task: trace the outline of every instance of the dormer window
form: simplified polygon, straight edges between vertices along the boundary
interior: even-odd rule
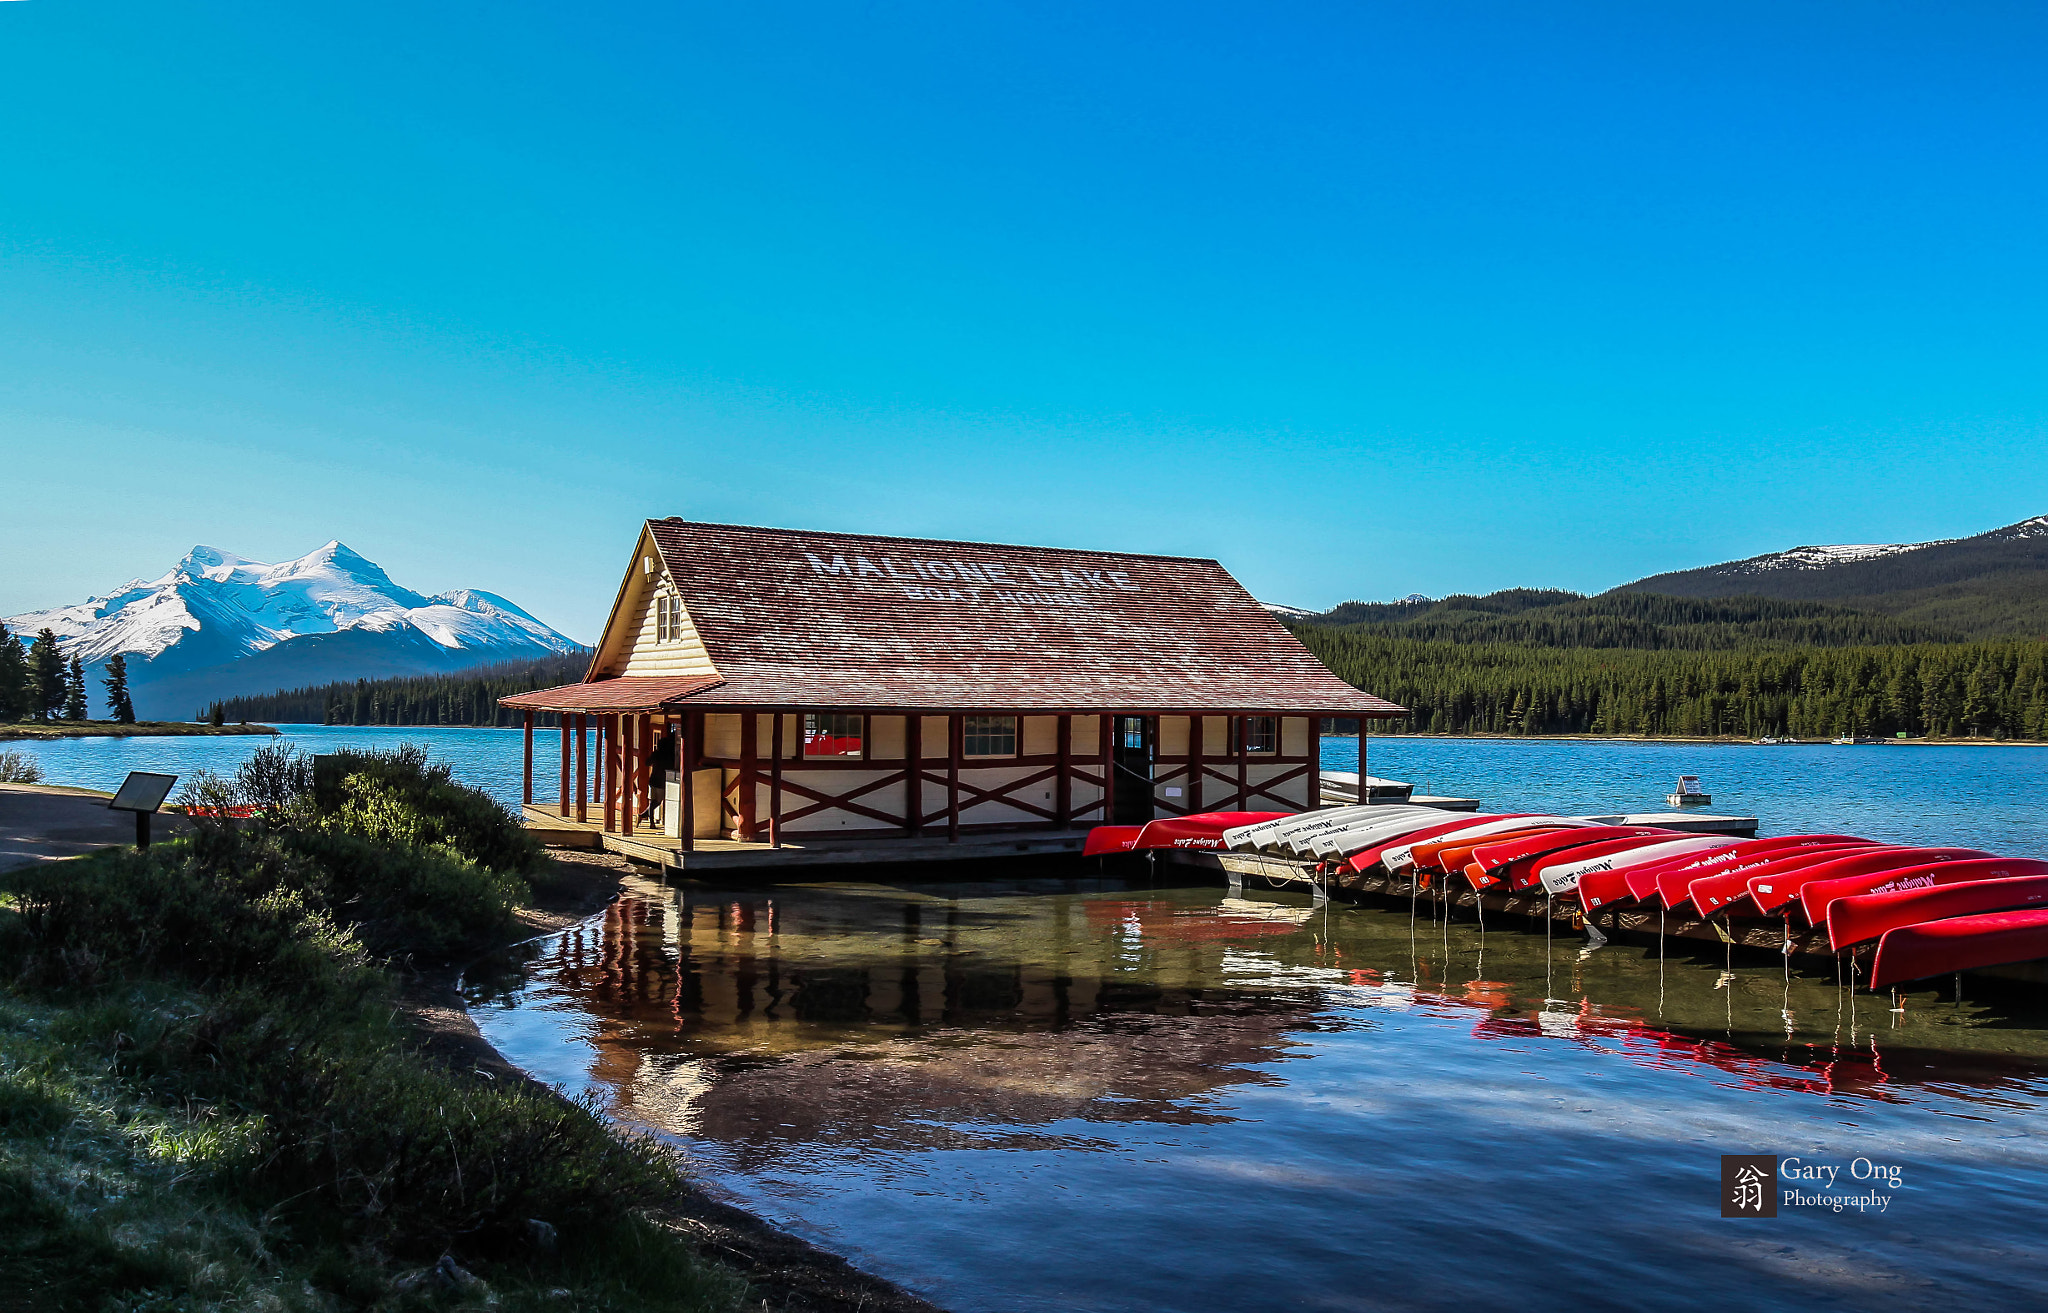
[[[656,641],[663,644],[681,641],[683,637],[682,605],[679,598],[664,593],[657,595],[655,601]]]

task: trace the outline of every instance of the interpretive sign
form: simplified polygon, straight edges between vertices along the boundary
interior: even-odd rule
[[[176,775],[145,772],[131,772],[108,805],[109,809],[130,811],[135,814],[137,848],[146,848],[150,841],[150,817],[159,810],[178,779]]]

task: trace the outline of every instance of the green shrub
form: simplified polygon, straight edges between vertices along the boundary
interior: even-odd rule
[[[423,747],[404,745],[388,753],[348,752],[337,754],[335,786],[320,789],[319,812],[328,824],[384,842],[445,845],[474,862],[499,872],[524,872],[538,868],[545,858],[542,848],[513,814],[479,789],[454,782],[448,763],[428,763]]]
[[[0,783],[21,783],[30,784],[39,783],[44,777],[38,760],[32,755],[16,750],[0,751]]]
[[[433,960],[479,946],[513,926],[513,910],[525,902],[530,892],[521,876],[496,871],[470,860],[451,847],[437,843],[421,846],[370,837],[336,826],[300,832],[283,831],[278,838],[290,851],[326,874],[325,890],[333,916],[352,927],[370,951],[385,955],[414,954]]]
[[[172,842],[141,851],[116,848],[69,862],[17,869],[0,878],[12,893],[22,941],[20,969],[27,978],[45,985],[88,987],[115,980],[160,976],[206,985],[260,980],[276,991],[342,998],[359,996],[373,981],[361,943],[326,910],[325,872],[268,836],[247,836],[228,844],[216,837],[213,843]]]

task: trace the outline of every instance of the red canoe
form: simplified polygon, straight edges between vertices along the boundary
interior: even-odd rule
[[[1477,889],[1508,879],[1514,888],[1513,881],[1526,874],[1517,865],[1589,844],[1615,839],[1649,836],[1668,836],[1677,832],[1642,826],[1591,826],[1507,838],[1498,842],[1487,842],[1473,849],[1465,874]]]
[[[1657,892],[1666,907],[1677,910],[1691,904],[1691,885],[1710,876],[1718,880],[1732,881],[1735,888],[1746,889],[1746,884],[1735,877],[1798,867],[1861,849],[1877,846],[1864,841],[1782,850],[1703,871],[1665,870],[1656,879]]]
[[[1619,836],[1586,844],[1525,860],[1509,874],[1511,889],[1534,888],[1541,884],[1545,872],[1561,866],[1611,857],[1626,862],[1625,854],[1635,850],[1653,847],[1676,841],[1704,837],[1690,835],[1677,831],[1657,830],[1648,834]]]
[[[1749,895],[1763,913],[1774,912],[1796,899],[1807,885],[1821,881],[1847,878],[1908,867],[1997,856],[1987,851],[1961,848],[1887,847],[1855,852],[1785,874],[1753,874],[1749,882]]]
[[[1361,872],[1380,862],[1386,854],[1395,849],[1417,844],[1482,822],[1469,815],[1461,815],[1458,819],[1431,824],[1348,856],[1345,863],[1350,869]],[[1491,819],[1506,819],[1506,817],[1494,817]]]
[[[1221,811],[1158,819],[1141,826],[1101,826],[1091,829],[1083,850],[1083,856],[1153,849],[1177,849],[1216,850],[1225,847],[1222,836],[1225,830],[1276,820],[1295,813]]]
[[[2001,879],[2048,874],[2048,862],[2034,859],[1989,858],[1919,865],[1847,878],[1808,883],[1798,895],[1811,924],[1824,925],[1829,906],[1837,897],[1948,885],[1974,881]]]
[[[1990,913],[1939,920],[1892,929],[1880,941],[1870,981],[1872,989],[1968,969],[2024,962],[2048,956],[2048,909]]]
[[[1517,859],[1498,875],[1512,892],[1541,888],[1542,871],[1554,866],[1580,860],[1589,860],[1610,854],[1687,837],[1683,832],[1654,827],[1614,827],[1636,832],[1614,834],[1607,838],[1561,846],[1551,851]]]
[[[1419,870],[1460,871],[1471,859],[1471,853],[1477,848],[1513,839],[1584,827],[1558,821],[1537,822],[1477,838],[1458,839],[1454,831],[1440,841],[1425,841],[1414,845],[1411,851],[1414,866]]]
[[[1602,906],[1630,899],[1628,880],[1633,873],[1673,864],[1693,861],[1725,851],[1744,841],[1708,835],[1699,835],[1700,845],[1686,851],[1664,852],[1665,843],[1653,843],[1637,855],[1620,855],[1608,868],[1584,873],[1575,892],[1588,913]]]
[[[2048,904],[2048,876],[2028,876],[1838,897],[1827,908],[1827,926],[1831,947],[1836,950],[1880,936],[1893,929],[1925,922]]]
[[[1832,835],[1798,835],[1759,840],[1748,840],[1700,858],[1678,860],[1654,867],[1636,868],[1626,880],[1627,894],[1644,903],[1659,894],[1658,877],[1669,871],[1688,870],[1687,882],[1733,862],[1747,862],[1792,849],[1828,846],[1845,843],[1866,843],[1870,841],[1850,836]]]
[[[1130,851],[1144,826],[1097,826],[1090,830],[1083,849],[1083,856],[1107,854]]]

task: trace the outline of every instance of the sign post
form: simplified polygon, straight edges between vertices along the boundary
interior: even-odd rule
[[[137,849],[146,849],[150,842],[150,817],[161,808],[178,776],[144,772],[130,772],[115,796],[108,804],[109,809],[131,811],[135,816]]]

